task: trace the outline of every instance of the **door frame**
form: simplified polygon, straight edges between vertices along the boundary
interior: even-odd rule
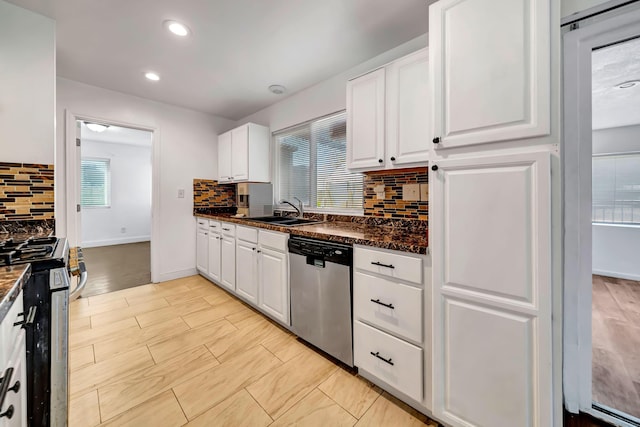
[[[592,333],[591,329],[592,315],[592,226],[591,216],[592,144],[592,50],[640,36],[640,9],[617,16],[613,16],[567,32],[563,37],[563,72],[564,88],[562,157],[564,205],[563,221],[564,225],[564,284],[563,383],[565,407],[571,413],[585,412],[616,425],[632,426],[622,420],[594,409],[592,405]]]
[[[67,238],[71,246],[81,246],[81,221],[76,207],[80,202],[80,168],[76,140],[81,135],[77,135],[76,126],[77,121],[86,121],[147,131],[152,133],[152,184],[151,207],[151,228],[150,257],[151,281],[157,284],[159,277],[159,264],[160,247],[159,243],[160,217],[159,207],[160,203],[160,133],[158,128],[151,126],[130,123],[112,119],[73,112],[67,109],[65,113],[65,130],[66,166],[65,170],[66,184],[66,214]]]

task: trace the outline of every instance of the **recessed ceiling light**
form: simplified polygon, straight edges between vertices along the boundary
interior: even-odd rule
[[[145,76],[148,80],[154,81],[158,81],[160,80],[160,76],[157,73],[153,72],[147,72],[146,71]]]
[[[164,21],[164,26],[171,32],[176,35],[183,37],[187,36],[190,32],[189,28],[185,25],[176,21],[170,20],[166,20],[168,21]]]
[[[619,84],[614,87],[621,89],[626,89],[634,87],[640,84],[640,80],[631,80]]]
[[[87,122],[85,120],[85,124],[91,131],[98,132],[98,133],[103,132],[109,128],[109,125],[106,125],[97,123]]]
[[[284,93],[286,89],[284,86],[280,85],[272,85],[267,89],[273,93],[279,95]]]

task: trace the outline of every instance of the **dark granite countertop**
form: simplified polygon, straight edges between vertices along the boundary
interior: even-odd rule
[[[356,244],[426,255],[428,246],[428,233],[427,229],[414,231],[410,229],[380,225],[375,225],[357,222],[335,221],[328,221],[320,223],[291,227],[287,227],[255,221],[250,218],[237,218],[229,213],[205,214],[196,212],[195,216],[249,226],[307,237],[350,244]]]
[[[23,264],[20,265],[4,267],[0,267],[0,322],[2,322],[14,302],[30,276],[31,272],[30,264]]]

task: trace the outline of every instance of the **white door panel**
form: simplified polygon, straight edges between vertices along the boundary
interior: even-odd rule
[[[532,256],[532,223],[533,219],[530,215],[535,190],[534,185],[535,166],[530,163],[516,166],[502,166],[467,168],[447,172],[444,190],[445,199],[444,216],[454,218],[445,231],[445,283],[452,286],[462,286],[493,294],[531,302],[532,296],[531,269],[535,260]],[[492,268],[486,268],[499,260],[510,260],[498,265],[499,273]],[[487,197],[487,191],[478,191],[478,187],[490,191],[494,196]],[[488,249],[477,250],[484,247]]]
[[[434,136],[441,138],[438,149],[545,135],[550,133],[550,81],[549,0],[441,0],[430,6],[429,14],[430,58],[431,67],[434,122]]]
[[[550,153],[528,153],[524,154],[437,161],[430,177],[432,214],[431,245],[433,251],[434,341],[434,414],[453,426],[520,426],[543,427],[552,425],[551,326],[550,233]]]

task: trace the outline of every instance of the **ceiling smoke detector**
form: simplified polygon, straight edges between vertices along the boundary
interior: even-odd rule
[[[269,91],[275,94],[280,95],[284,93],[286,89],[284,86],[280,85],[272,85],[268,87]]]
[[[100,133],[106,131],[109,127],[109,125],[106,125],[97,123],[87,122],[85,121],[84,123],[87,127],[89,129],[92,131]]]
[[[184,37],[189,36],[190,32],[189,28],[185,25],[179,22],[172,20],[168,20],[163,23],[166,29],[177,36]]]
[[[640,80],[631,80],[619,84],[615,86],[616,88],[621,89],[626,89],[634,87],[640,84]]]

